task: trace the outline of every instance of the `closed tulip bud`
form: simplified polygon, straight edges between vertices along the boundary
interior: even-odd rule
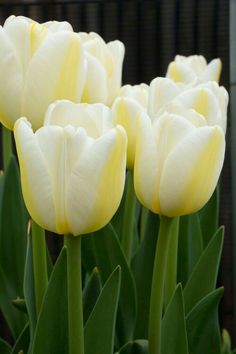
[[[222,66],[220,59],[216,59],[212,60],[208,65],[206,60],[203,56],[199,55],[194,55],[186,57],[185,56],[177,55],[174,60],[170,63],[168,67],[166,76],[176,82],[182,83],[194,86],[202,82],[215,81],[219,82],[220,75]]]
[[[81,121],[85,124],[83,128],[75,124],[75,117],[76,105],[66,102],[58,103],[50,107],[51,113],[47,113],[46,124],[34,133],[26,118],[22,118],[17,121],[14,128],[14,132],[20,167],[23,195],[28,210],[33,219],[42,227],[59,234],[67,234],[80,235],[98,230],[108,223],[118,208],[123,192],[125,177],[126,155],[126,134],[123,128],[119,126],[112,129],[102,129],[95,134],[96,128],[92,128],[94,121],[91,107],[78,105],[78,119],[82,115]],[[94,114],[106,114],[108,109],[96,106]],[[85,122],[86,115],[89,121],[86,127]],[[85,112],[81,113],[84,106]],[[71,108],[73,113],[69,114]]]
[[[152,124],[151,120],[141,118],[138,131],[134,171],[134,180],[135,190],[138,198],[143,205],[155,213],[172,217],[184,215],[192,213],[200,209],[210,198],[216,186],[223,164],[225,148],[225,139],[223,130],[218,126],[211,127],[205,126],[197,128],[190,122],[181,116],[166,114]]]
[[[228,94],[224,87],[220,87],[216,82],[207,82],[209,83],[201,84],[194,88],[185,91],[180,94],[166,107],[166,111],[173,113],[181,114],[182,109],[185,113],[186,118],[189,110],[193,110],[197,113],[201,115],[205,120],[207,125],[211,126],[218,125],[226,132],[227,118]]]
[[[82,102],[93,103],[100,102],[110,106],[117,95],[121,85],[122,66],[124,57],[124,47],[123,43],[117,40],[116,41],[112,41],[106,44],[102,38],[97,34],[93,32],[87,33],[80,32],[79,35],[83,43],[87,66],[87,73],[84,90],[83,91]]]
[[[0,87],[0,120],[7,128],[12,129],[16,120],[22,115],[29,116],[34,130],[38,128],[43,124],[44,115],[49,104],[58,99],[65,98],[76,102],[80,101],[85,79],[85,64],[82,45],[79,35],[72,32],[72,28],[68,23],[48,22],[44,24],[40,24],[26,18],[13,16],[6,21],[3,27],[0,27],[0,74],[1,78]]]

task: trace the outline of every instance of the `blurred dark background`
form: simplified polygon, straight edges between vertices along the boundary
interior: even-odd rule
[[[176,54],[188,55],[195,54],[203,54],[209,62],[213,58],[220,57],[223,63],[223,70],[220,83],[229,89],[234,80],[230,76],[230,41],[229,16],[231,11],[235,11],[235,1],[223,0],[139,0],[81,1],[0,1],[0,23],[3,24],[6,18],[11,14],[28,16],[40,22],[54,19],[59,21],[66,20],[72,24],[75,31],[96,31],[107,41],[118,39],[124,42],[126,49],[123,74],[123,83],[135,84],[143,82],[148,83],[156,76],[165,76],[168,63],[173,60]],[[225,293],[221,306],[221,320],[222,326],[228,329],[232,336],[235,345],[234,296],[234,263],[233,220],[232,210],[233,196],[236,191],[232,185],[232,162],[230,147],[234,145],[233,137],[234,123],[229,120],[228,125],[226,158],[221,183],[221,224],[225,224],[226,232],[223,255],[219,280],[219,284],[225,286]]]

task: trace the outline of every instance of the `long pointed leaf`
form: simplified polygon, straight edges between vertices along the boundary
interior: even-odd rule
[[[121,276],[120,267],[117,267],[108,279],[104,286],[95,306],[86,324],[84,332],[85,344],[85,354],[112,354],[114,345],[115,329],[116,316],[118,303],[120,288],[120,280]]]
[[[59,353],[68,354],[68,326],[67,303],[67,284],[66,249],[63,248],[58,258],[51,275],[46,293],[41,308],[35,332],[35,335],[32,352],[34,354],[46,354]]]

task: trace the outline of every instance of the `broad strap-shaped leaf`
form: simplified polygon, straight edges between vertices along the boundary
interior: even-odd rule
[[[137,317],[135,331],[135,338],[148,338],[149,309],[150,305],[150,297],[152,282],[152,276],[158,232],[159,224],[159,216],[149,211],[146,222],[143,240],[133,259],[131,264],[136,284],[137,294]]]
[[[0,339],[0,353],[3,354],[9,354],[11,353],[11,349],[12,349],[10,345],[4,340],[1,337]]]
[[[136,316],[136,296],[134,279],[127,263],[117,236],[111,224],[108,225],[94,234],[84,236],[82,239],[82,250],[83,264],[90,273],[94,267],[97,266],[99,270],[103,284],[105,284],[106,280],[117,266],[120,265],[122,273],[120,296],[117,318],[117,336],[119,343],[119,347],[120,347],[132,339]]]
[[[25,265],[24,282],[24,297],[28,314],[29,321],[30,335],[30,349],[33,342],[34,333],[36,325],[36,307],[35,302],[34,281],[33,259],[32,248],[32,239],[30,234],[29,233],[28,238],[27,249]]]
[[[115,353],[118,354],[148,354],[148,341],[146,340],[134,340],[136,341],[129,342],[122,347],[119,352]]]
[[[205,353],[210,354],[221,354],[221,339],[218,316],[218,308],[219,302],[223,294],[223,290],[224,289],[220,288],[215,290],[199,301],[189,314],[187,316],[186,320],[188,341],[189,345],[189,353],[194,354],[201,354]]]
[[[67,265],[66,250],[64,246],[53,269],[43,301],[35,331],[35,336],[32,351],[33,354],[46,354],[59,353],[68,354],[68,322],[67,299]]]
[[[216,233],[202,254],[191,275],[184,289],[184,299],[186,311],[187,315],[191,310],[202,298],[215,289],[218,271],[221,254],[222,250],[224,229],[221,227]]]
[[[114,346],[115,330],[116,316],[118,304],[120,288],[121,270],[119,265],[110,276],[105,284],[93,310],[90,315],[87,322],[84,330],[85,350],[85,354],[112,354]]]
[[[23,353],[27,353],[28,351],[29,346],[30,342],[30,336],[29,325],[28,322],[22,331],[15,344],[11,352],[11,354],[18,354],[21,350]]]
[[[101,282],[98,268],[96,267],[95,267],[85,286],[83,290],[83,316],[84,324],[86,324],[87,320],[93,309],[96,302],[101,291]]]
[[[176,288],[175,292],[167,308],[164,316],[162,322],[162,335],[161,354],[188,354],[188,347],[186,327],[185,318],[185,312],[184,308],[182,288],[180,284]]]
[[[27,222],[28,218],[22,197],[19,174],[17,163],[15,157],[12,156],[5,173],[3,179],[1,178],[2,189],[0,201],[1,201],[0,210],[0,254],[1,278],[1,283],[5,283],[2,287],[0,298],[0,307],[8,324],[12,334],[15,339],[19,336],[26,322],[26,316],[14,308],[15,311],[11,310],[11,306],[10,301],[19,297],[23,298],[23,287],[24,267],[26,251],[27,231]]]
[[[212,196],[208,202],[199,212],[200,219],[203,238],[203,246],[206,247],[206,246],[214,235],[217,230],[219,226],[219,186],[218,184]]]
[[[198,213],[195,213],[190,215],[180,217],[179,230],[178,255],[178,264],[177,279],[184,287],[193,270],[201,255],[203,250],[202,235],[200,221]]]

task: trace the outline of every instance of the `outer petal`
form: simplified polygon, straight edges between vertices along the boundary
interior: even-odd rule
[[[70,23],[66,21],[58,22],[60,21],[49,21],[42,24],[43,25],[49,29],[53,32],[64,31],[73,31],[73,29]]]
[[[21,97],[22,93],[23,81],[22,68],[17,54],[5,32],[5,31],[0,25],[0,79],[0,121],[8,128],[12,130],[15,122],[18,117],[21,116]]]
[[[88,53],[84,56],[86,57],[87,67],[87,73],[84,87],[81,101],[87,103],[96,103],[98,102],[103,103],[107,102],[108,93],[107,80],[107,76],[106,72],[104,68],[97,58],[94,57]]]
[[[28,210],[33,219],[42,227],[55,232],[55,212],[53,200],[51,178],[46,163],[45,159],[39,146],[35,135],[26,119],[22,118],[17,121],[14,128],[15,141],[20,165],[22,189],[25,202]]]
[[[43,43],[33,57],[29,65],[24,94],[24,111],[25,115],[29,116],[35,130],[42,125],[45,112],[48,105],[57,99],[63,98],[78,102],[80,99],[84,83],[84,75],[85,77],[83,51],[79,37],[77,34],[69,32],[57,32],[59,33],[50,34]]]
[[[122,68],[125,50],[124,44],[117,40],[108,43],[107,46],[111,54],[113,61],[113,67],[110,75],[110,71],[108,71],[108,95],[109,93],[107,104],[110,106],[114,100],[117,95],[121,85]]]
[[[191,84],[193,85],[197,83],[197,77],[193,70],[182,63],[177,62],[173,62],[169,64],[167,71],[166,77],[176,82],[177,83]]]
[[[126,135],[122,127],[117,127],[92,143],[80,157],[77,164],[72,171],[68,186],[67,203],[67,208],[68,222],[74,235],[88,233],[96,230],[102,227],[108,223],[114,214],[118,207],[122,196],[124,186],[125,176],[126,148]]]
[[[135,100],[140,104],[146,109],[147,108],[149,92],[149,87],[147,84],[143,83],[142,83],[138,85],[125,85],[121,87],[118,93],[118,97],[127,97],[131,98]]]
[[[202,73],[199,78],[199,81],[202,82],[214,81],[219,82],[221,72],[222,68],[222,63],[220,59],[215,59],[210,62]]]
[[[148,113],[152,119],[153,118],[155,117],[159,114],[165,110],[167,104],[172,101],[175,97],[179,95],[182,91],[181,87],[178,85],[173,81],[167,78],[163,78],[159,77],[151,81],[150,85],[149,96],[148,109]]]
[[[195,129],[192,134],[185,138],[169,155],[165,162],[161,177],[160,190],[160,205],[161,213],[170,217],[192,213],[200,209],[210,198],[216,186],[223,164],[225,148],[225,144],[224,133],[220,127],[204,127]]]
[[[129,169],[133,169],[135,156],[136,144],[136,133],[137,119],[139,119],[139,113],[143,112],[144,110],[143,106],[138,103],[138,102],[131,98],[124,98],[118,97],[114,102],[112,108],[112,114],[113,120],[115,124],[123,126],[127,134],[128,139],[127,154],[127,166]]]
[[[47,111],[44,123],[44,125],[58,125],[64,127],[68,125],[72,125],[74,127],[83,127],[87,133],[90,137],[97,138],[102,135],[110,129],[112,129],[114,126],[111,115],[110,109],[104,105],[99,103],[91,105],[85,104],[76,104],[70,101],[65,100],[61,100],[54,103],[50,105]]]

